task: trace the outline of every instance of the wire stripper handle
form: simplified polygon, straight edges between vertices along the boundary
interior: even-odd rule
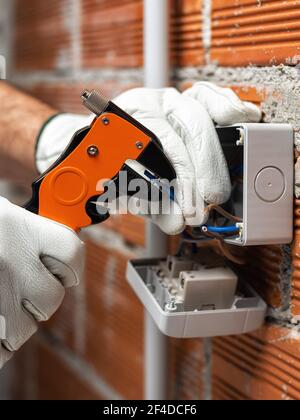
[[[154,134],[114,104],[95,92],[84,92],[82,98],[84,103],[96,116],[92,124],[75,133],[70,143],[59,159],[43,174],[32,184],[32,199],[24,206],[27,210],[65,225],[77,231],[92,224],[101,223],[109,217],[108,212],[99,212],[92,204],[94,199],[105,193],[105,182],[115,179],[127,160],[136,160],[164,178],[171,180],[176,177],[173,167],[164,154],[160,143]]]

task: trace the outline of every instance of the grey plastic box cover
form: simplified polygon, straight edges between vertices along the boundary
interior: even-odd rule
[[[244,289],[247,291],[247,296],[239,301],[239,308],[218,310],[171,313],[163,310],[145,283],[146,277],[147,267],[158,266],[162,260],[158,259],[142,259],[142,260],[129,261],[127,269],[127,280],[146,309],[150,314],[156,323],[161,332],[168,336],[178,338],[190,338],[201,337],[199,338],[233,335],[248,333],[257,329],[263,324],[265,318],[267,306],[264,302],[249,285],[243,284]]]

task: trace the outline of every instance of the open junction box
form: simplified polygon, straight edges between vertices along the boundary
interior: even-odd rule
[[[266,305],[250,286],[239,280],[237,276],[232,269],[223,265],[210,267],[198,262],[184,258],[170,257],[166,260],[153,259],[133,261],[128,264],[127,275],[128,281],[140,300],[153,318],[161,332],[169,336],[178,338],[199,337],[210,337],[245,333],[259,328],[263,322],[266,310]]]
[[[247,283],[239,275],[235,266],[214,254],[206,248],[201,248],[195,256],[189,255],[170,256],[166,259],[147,259],[128,262],[127,278],[131,286],[162,332],[169,336],[181,338],[192,337],[211,337],[247,333],[260,327],[264,321],[266,310],[266,304]],[[222,208],[241,220],[234,226],[226,217],[207,221],[207,226],[218,223],[229,232],[223,240],[226,244],[242,246],[291,243],[293,234],[293,209],[294,135],[292,127],[286,124],[243,124],[228,127],[216,128],[228,165],[232,182],[232,194],[230,199]],[[197,237],[200,243],[203,239],[200,226]]]

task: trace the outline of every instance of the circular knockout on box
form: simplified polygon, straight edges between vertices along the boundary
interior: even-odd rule
[[[260,199],[266,202],[274,202],[280,199],[284,193],[285,189],[285,180],[284,175],[278,168],[274,167],[266,167],[260,171],[256,178],[255,183],[255,190]]]

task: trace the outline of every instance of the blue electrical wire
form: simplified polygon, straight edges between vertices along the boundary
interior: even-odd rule
[[[220,227],[212,226],[206,226],[208,231],[208,232],[217,233],[235,233],[239,231],[239,228],[235,226]]]
[[[146,171],[145,169],[144,174],[150,181],[160,189],[161,189],[164,191],[168,192],[170,200],[173,201],[175,201],[175,192],[173,187],[169,188],[169,189],[165,187],[163,183],[161,183],[159,178],[158,178],[153,174],[147,170]]]

